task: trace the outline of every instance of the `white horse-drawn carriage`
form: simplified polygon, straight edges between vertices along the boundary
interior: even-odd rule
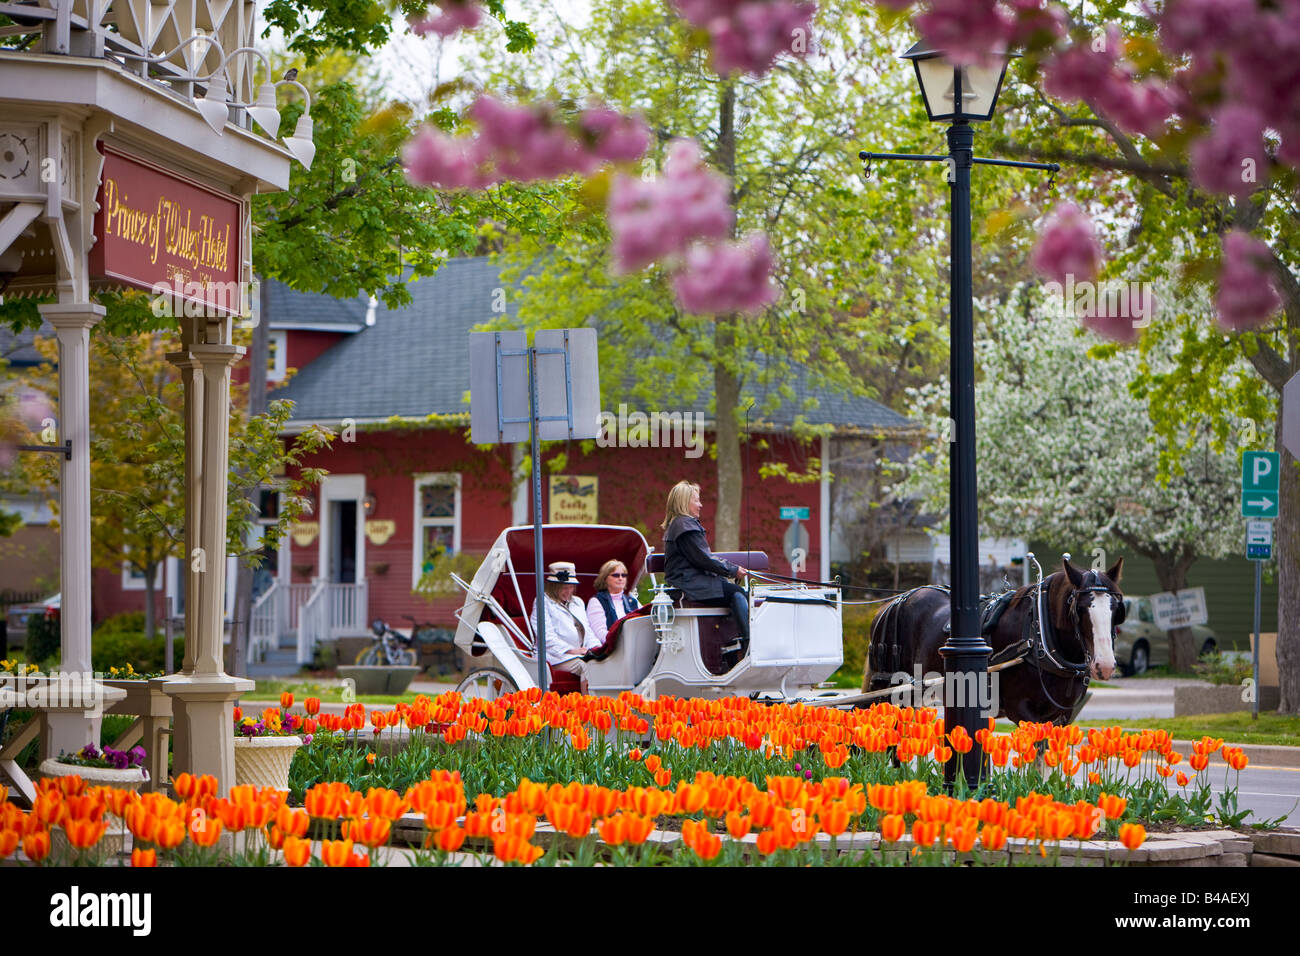
[[[742,640],[728,608],[698,606],[680,597],[674,602],[655,576],[662,573],[664,556],[653,552],[640,532],[630,527],[594,525],[545,525],[542,532],[546,561],[565,560],[577,566],[577,595],[587,604],[600,566],[614,558],[629,568],[631,592],[648,576],[657,599],[614,623],[603,645],[589,655],[588,684],[592,694],[613,695],[629,690],[650,699],[659,694],[696,697],[750,696],[775,702],[827,696],[815,688],[839,668],[843,661],[841,593],[838,587],[766,577],[767,557],[762,551],[718,554],[757,573],[751,576],[750,639]],[[537,649],[530,614],[537,594],[532,526],[506,528],[498,537],[471,581],[451,575],[465,595],[454,643],[470,658],[470,671],[457,689],[465,696],[494,697],[537,686]],[[578,691],[577,676],[550,667],[548,684],[556,692]]]

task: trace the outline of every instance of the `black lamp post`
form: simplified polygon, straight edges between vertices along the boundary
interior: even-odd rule
[[[987,701],[988,661],[992,650],[980,635],[979,608],[977,482],[976,478],[970,175],[973,164],[1009,166],[1057,171],[1058,165],[974,158],[972,122],[991,120],[1010,57],[1006,52],[992,56],[986,64],[956,66],[942,52],[921,41],[903,55],[913,62],[929,120],[947,122],[948,155],[860,153],[862,160],[895,159],[947,162],[950,187],[950,293],[951,413],[954,423],[950,461],[950,525],[951,610],[949,638],[941,651],[945,669],[945,687],[954,693],[945,695],[945,729],[963,726],[972,738],[985,721],[980,700]],[[945,781],[951,785],[960,761],[969,787],[976,786],[985,757],[978,743],[965,756],[955,753],[945,768]]]

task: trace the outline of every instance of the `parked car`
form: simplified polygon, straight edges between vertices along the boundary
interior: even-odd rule
[[[1156,627],[1150,600],[1145,596],[1127,595],[1125,599],[1126,611],[1125,621],[1117,628],[1114,647],[1116,659],[1126,677],[1145,672],[1149,667],[1167,665],[1170,659],[1168,632]],[[1193,625],[1191,629],[1195,645],[1201,655],[1217,651],[1217,636],[1207,626]]]
[[[61,605],[61,594],[56,594],[43,601],[31,604],[15,605],[9,608],[6,614],[7,636],[7,642],[10,649],[22,648],[26,646],[27,624],[28,618],[33,614],[43,614],[50,608],[59,609]]]

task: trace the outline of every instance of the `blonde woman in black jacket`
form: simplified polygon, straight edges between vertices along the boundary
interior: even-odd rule
[[[665,519],[663,523],[666,583],[694,601],[722,607],[729,607],[739,627],[742,639],[749,638],[749,606],[746,591],[729,579],[742,578],[749,573],[747,569],[715,557],[708,546],[705,530],[699,519],[702,507],[699,485],[682,480],[669,492]]]

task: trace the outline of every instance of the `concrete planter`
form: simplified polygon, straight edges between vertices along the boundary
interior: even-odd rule
[[[405,692],[416,676],[422,671],[419,666],[369,666],[353,665],[337,667],[337,676],[342,679],[353,681],[355,694],[376,694],[399,695]]]
[[[1251,703],[1242,700],[1244,688],[1239,685],[1187,685],[1174,687],[1174,717],[1247,711],[1251,709]]]
[[[140,767],[120,770],[109,768],[79,766],[59,762],[56,758],[48,758],[39,765],[39,772],[44,777],[59,777],[78,776],[89,786],[105,786],[129,790],[138,790],[149,778],[147,771]]]
[[[268,736],[266,737],[236,738],[234,744],[236,784],[289,790],[289,773],[294,755],[303,742],[298,736]]]

